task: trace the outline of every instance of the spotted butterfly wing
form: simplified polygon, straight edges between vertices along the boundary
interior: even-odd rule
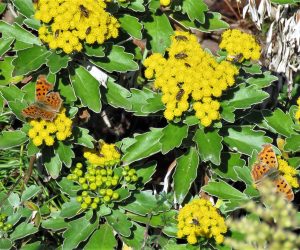
[[[288,201],[290,201],[294,200],[294,195],[293,191],[291,187],[288,183],[283,176],[279,176],[278,178],[274,180],[274,183],[276,187],[277,191],[278,192],[283,193]]]
[[[264,146],[263,144],[263,149],[261,151],[258,156],[259,157],[259,161],[269,166],[269,167],[273,167],[278,168],[278,164],[275,152],[274,151],[271,144],[265,144]]]

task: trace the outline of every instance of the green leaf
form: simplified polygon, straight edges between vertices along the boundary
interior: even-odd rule
[[[22,100],[25,94],[24,93],[24,92],[14,85],[9,85],[11,86],[4,87],[0,89],[2,95],[7,101]]]
[[[210,32],[216,30],[226,29],[230,26],[225,22],[221,20],[221,14],[216,12],[205,12],[205,22],[202,24],[199,22],[195,20],[194,22],[189,20],[187,16],[177,12],[177,13],[174,14],[174,19],[175,19],[180,23],[187,29],[188,29],[192,28],[197,29],[203,32]]]
[[[289,113],[285,113],[280,109],[278,108],[272,112],[263,112],[265,122],[266,121],[268,125],[268,126],[272,127],[277,133],[285,136],[288,137],[295,133],[292,127],[293,127],[294,123],[292,118]]]
[[[25,19],[23,23],[28,27],[34,30],[38,31],[41,26],[41,22],[38,20],[32,17],[32,18]]]
[[[13,3],[20,13],[26,17],[29,18],[34,14],[34,9],[32,0],[14,0]]]
[[[112,210],[112,214],[108,215],[105,217],[109,225],[112,226],[113,229],[120,234],[126,237],[129,237],[131,233],[131,232],[130,228],[132,227],[132,223],[128,220],[127,216],[119,210]]]
[[[235,120],[235,112],[234,114],[235,108],[226,104],[228,103],[225,101],[226,102],[221,102],[221,115],[222,119],[223,119],[228,122],[231,123],[233,123]]]
[[[4,60],[2,61],[0,61],[0,85],[8,85],[8,84],[13,82],[14,78],[12,77],[12,73],[14,69],[14,65],[13,67],[12,62],[14,58],[15,57],[4,57]],[[1,88],[0,91],[3,92],[3,88]],[[0,47],[1,45],[1,39],[0,41]],[[18,89],[16,92],[20,92]],[[13,90],[12,92],[14,92]]]
[[[25,121],[25,117],[21,114],[22,110],[28,106],[28,104],[25,100],[19,101],[21,100],[16,100],[14,101],[10,101],[9,100],[8,105],[11,110],[16,116],[19,120],[24,121]]]
[[[19,130],[14,130],[16,131],[3,131],[0,135],[0,149],[2,150],[18,146],[24,143],[28,140],[28,138],[26,134]]]
[[[155,173],[157,164],[156,161],[152,161],[150,162],[144,163],[139,166],[134,166],[135,170],[136,168],[136,173],[139,178],[141,178],[141,181],[143,184],[144,185],[150,181],[153,174]]]
[[[36,45],[32,45],[34,46],[17,52],[17,57],[13,60],[13,64],[15,67],[13,75],[24,75],[36,70],[40,68],[46,62],[46,58],[48,57],[51,52],[46,49],[48,48]]]
[[[52,218],[45,220],[42,221],[42,227],[49,230],[56,231],[66,228],[67,228],[68,224],[69,223],[65,222],[64,218],[58,217],[56,218]]]
[[[97,44],[91,45],[86,44],[85,43],[84,48],[86,55],[93,57],[104,57],[105,55],[105,51],[104,53],[105,47],[101,46]]]
[[[237,175],[240,180],[246,183],[246,184],[251,186],[253,183],[250,170],[248,167],[238,166],[234,166],[233,168]]]
[[[221,162],[220,166],[212,166],[214,173],[223,178],[229,179],[233,181],[238,181],[238,177],[235,171],[234,172],[234,167],[238,166],[243,167],[245,164],[245,160],[241,159],[242,155],[238,153],[234,153],[222,152],[221,157]]]
[[[173,30],[171,26],[167,16],[163,14],[159,16],[157,15],[151,15],[151,21],[144,22],[144,27],[150,42],[151,49],[154,54],[156,52],[164,54],[165,50],[165,49],[169,47],[171,43],[170,37],[173,33]]]
[[[3,56],[11,47],[12,42],[13,44],[14,38],[0,38],[0,56]],[[1,66],[1,68],[1,74],[3,74],[2,72],[3,70]]]
[[[157,213],[169,210],[170,206],[167,202],[168,201],[162,201],[157,198],[153,195],[151,191],[139,191],[138,193],[134,193],[134,195],[125,202],[127,203],[121,207],[124,208],[124,209],[133,213],[144,216],[150,213],[153,214],[157,214]]]
[[[162,135],[162,129],[154,128],[152,128],[151,131],[138,135],[135,136],[135,142],[130,146],[126,149],[126,152],[122,159],[122,160],[124,164],[129,164],[133,162],[150,156],[160,151],[161,149],[161,145],[159,141]]]
[[[127,8],[131,9],[131,10],[139,12],[143,12],[145,11],[144,0],[131,0],[129,3],[128,7]]]
[[[34,227],[34,225],[30,223],[28,224],[25,222],[23,222],[17,226],[11,234],[10,237],[10,239],[14,241],[20,239],[21,239],[27,236],[35,233],[38,232],[38,228],[36,227]]]
[[[196,149],[194,147],[190,147],[192,148],[189,148],[188,152],[183,155],[177,159],[177,165],[174,174],[173,173],[174,185],[175,195],[178,203],[181,204],[186,196],[191,186],[197,175],[197,171],[199,162],[199,156]]]
[[[132,54],[125,52],[125,51],[124,47],[119,46],[110,44],[105,44],[106,56],[107,57],[99,58],[93,58],[90,62],[110,73],[114,71],[121,72],[134,71],[138,69],[138,64],[133,60],[134,56]]]
[[[24,43],[30,44],[41,45],[41,43],[39,39],[34,35],[30,32],[22,28],[22,27],[15,23],[16,24],[11,25],[3,21],[0,21],[0,27],[1,33],[4,35],[1,37],[6,37],[15,38],[15,39]]]
[[[290,151],[295,152],[296,152],[300,151],[300,135],[294,135],[288,138],[286,138],[286,142],[284,146],[284,150],[290,152]]]
[[[281,4],[292,4],[298,1],[292,0],[271,0],[272,3]]]
[[[77,202],[75,198],[71,198],[69,202],[64,202],[61,208],[60,217],[66,218],[70,218],[73,217],[79,213],[81,209],[81,206],[79,202]]]
[[[133,108],[132,107],[131,103],[127,100],[131,95],[130,91],[120,85],[115,83],[112,78],[108,78],[107,84],[107,88],[102,92],[105,92],[104,96],[104,100],[106,97],[106,102],[110,105],[116,108],[120,107],[125,109],[126,110],[130,110]]]
[[[81,188],[78,184],[77,184],[72,181],[67,179],[68,178],[63,177],[61,181],[58,182],[58,184],[60,187],[61,192],[65,193],[71,197],[76,197],[79,190],[80,192]]]
[[[75,144],[78,144],[89,148],[93,148],[94,146],[93,141],[94,143],[94,139],[93,137],[89,135],[89,130],[84,128],[79,127],[75,127],[73,130],[73,135],[75,139]]]
[[[245,194],[241,192],[227,183],[223,181],[218,181],[220,182],[214,181],[210,181],[206,186],[202,187],[202,190],[212,195],[224,200],[247,200],[248,198]]]
[[[264,91],[258,89],[254,86],[248,86],[247,88],[245,84],[240,84],[238,87],[233,89],[228,92],[227,91],[227,96],[229,96],[230,100],[229,100],[223,104],[226,105],[236,108],[234,109],[241,109],[248,108],[255,104],[260,103],[264,100],[269,97],[269,94]]]
[[[205,4],[203,0],[184,0],[182,4],[182,7],[183,13],[186,13],[191,21],[197,20],[198,21],[201,23],[204,23],[205,19],[205,13],[208,9],[207,5]]]
[[[58,54],[54,51],[48,56],[46,60],[46,64],[49,68],[51,73],[55,74],[59,72],[61,69],[66,68],[67,68],[69,60],[70,62],[71,60],[71,59],[68,55],[64,54]]]
[[[145,228],[136,223],[133,223],[133,225],[131,229],[131,236],[129,237],[122,237],[122,240],[125,244],[133,249],[142,249],[144,238]]]
[[[165,154],[172,150],[173,149],[179,147],[182,143],[183,139],[187,137],[188,135],[188,126],[186,125],[182,125],[170,123],[162,130],[163,135],[160,139],[160,142],[162,146],[162,153]]]
[[[0,3],[0,15],[3,14],[3,13],[5,10],[7,6],[7,4],[5,3]]]
[[[61,162],[63,162],[67,167],[71,167],[72,163],[72,158],[76,157],[72,149],[72,145],[71,144],[67,145],[64,143],[60,141],[58,142],[58,146],[55,150],[55,153],[57,153]]]
[[[262,67],[258,64],[250,64],[250,66],[248,67],[242,67],[242,69],[243,69],[245,73],[254,75],[255,74],[260,74],[262,73],[261,68]]]
[[[223,140],[228,146],[231,149],[250,156],[251,155],[253,150],[257,150],[259,152],[261,149],[263,144],[269,143],[273,142],[271,138],[265,136],[265,132],[259,130],[255,130],[250,126],[231,126],[233,127],[228,127],[222,131]]]
[[[127,14],[125,14],[118,18],[118,19],[121,25],[121,28],[131,36],[137,39],[142,39],[142,35],[141,31],[143,27],[141,23],[140,24],[138,18],[135,17]]]
[[[99,229],[95,231],[84,248],[84,250],[96,250],[94,249],[101,250],[113,249],[115,248],[117,244],[117,240],[116,240],[112,229],[109,225],[105,224],[102,224]]]
[[[0,238],[0,249],[3,250],[7,250],[11,249],[13,245],[12,244],[11,240],[10,240],[6,238],[2,238],[1,240]]]
[[[86,215],[76,220],[70,221],[67,229],[63,234],[64,240],[62,248],[64,250],[74,249],[83,241],[87,240],[88,238],[94,231],[98,226],[99,222],[98,218],[92,219],[93,212],[91,210],[85,214]]]
[[[86,106],[95,112],[100,112],[101,110],[101,98],[99,88],[99,84],[97,80],[84,68],[80,65],[79,67],[75,69],[75,75],[71,75],[72,85],[74,89],[76,96],[79,97],[83,105]]]
[[[246,82],[250,84],[250,85],[254,85],[260,88],[264,88],[270,86],[272,83],[273,82],[277,80],[278,78],[270,73],[271,72],[267,71],[262,74],[264,75],[255,76],[247,79]]]
[[[26,189],[23,193],[21,197],[21,202],[26,201],[37,195],[41,190],[41,187],[34,185],[32,185]]]
[[[72,103],[77,100],[77,98],[74,92],[74,90],[72,86],[66,78],[59,78],[58,83],[58,90],[61,96],[64,97],[64,103]]]
[[[212,130],[206,130],[202,128],[198,128],[193,139],[196,142],[198,151],[202,160],[206,162],[209,161],[216,165],[220,165],[221,157],[221,152],[223,147],[222,144],[222,140],[223,138],[218,134],[219,130],[216,129]]]
[[[45,167],[49,175],[54,179],[58,178],[62,167],[62,163],[60,160],[59,156],[56,154],[55,155],[52,149],[45,148],[47,149],[43,149],[43,159]]]

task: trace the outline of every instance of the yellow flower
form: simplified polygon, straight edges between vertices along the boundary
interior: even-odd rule
[[[180,31],[176,31],[171,38],[171,44],[168,50],[168,59],[164,58],[161,54],[155,53],[146,58],[143,63],[146,68],[144,73],[146,78],[150,79],[154,77],[154,87],[162,91],[162,101],[166,107],[164,115],[167,120],[172,120],[177,117],[181,117],[190,107],[190,103],[194,102],[193,107],[202,125],[206,127],[211,125],[213,121],[220,119],[219,110],[220,105],[217,100],[228,87],[233,85],[235,81],[234,76],[238,74],[238,70],[234,65],[227,61],[219,62],[210,54],[203,50],[197,40],[196,36],[186,32]],[[208,115],[211,109],[215,111]],[[202,108],[205,107],[204,114]],[[213,103],[211,106],[210,108],[209,103]]]
[[[193,200],[189,203],[179,210],[178,219],[178,229],[177,238],[183,238],[187,235],[187,240],[189,244],[196,244],[198,241],[198,237],[210,238],[214,238],[217,244],[221,244],[224,240],[223,233],[227,233],[227,227],[225,223],[224,219],[218,212],[216,208],[212,206],[210,202],[202,198]]]
[[[298,188],[299,186],[298,180],[296,176],[298,173],[298,171],[294,168],[288,165],[288,162],[283,159],[279,156],[277,156],[278,166],[279,171],[283,174],[283,176],[290,185],[294,188]]]
[[[160,5],[165,6],[166,6],[170,5],[171,1],[172,0],[160,0]]]

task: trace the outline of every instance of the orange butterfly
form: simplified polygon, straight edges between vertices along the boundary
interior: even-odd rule
[[[255,184],[259,184],[264,178],[269,177],[273,182],[277,189],[277,192],[279,192],[283,193],[288,201],[292,201],[294,198],[294,194],[291,187],[282,175],[281,176],[278,170],[278,164],[275,152],[274,151],[271,144],[265,144],[267,145],[263,145],[263,147],[262,151],[258,154],[259,159],[259,163],[254,164],[252,168],[251,174],[253,181],[254,179]]]
[[[35,119],[40,118],[44,120],[50,120],[52,121],[56,116],[60,109],[62,102],[62,100],[59,93],[57,92],[52,92],[53,88],[53,84],[50,84],[42,74],[38,78],[36,85],[36,93],[35,91],[36,100],[33,104],[22,110],[22,115],[25,117],[29,117]]]

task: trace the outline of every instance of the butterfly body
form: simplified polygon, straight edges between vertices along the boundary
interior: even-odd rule
[[[283,193],[285,196],[287,200],[292,201],[294,198],[294,194],[291,187],[282,175],[278,169],[278,164],[277,160],[276,155],[270,144],[266,144],[261,151],[258,156],[259,162],[254,164],[252,168],[251,175],[253,180],[258,187],[261,182],[267,178],[269,178],[273,183],[277,190],[277,192]]]
[[[60,109],[62,102],[62,100],[58,92],[53,92],[53,85],[47,82],[45,76],[39,76],[39,77],[36,84],[36,93],[35,91],[36,101],[32,104],[30,105],[26,108],[22,110],[22,115],[25,117],[36,119],[40,118],[44,120],[50,120],[52,121],[56,116]]]

